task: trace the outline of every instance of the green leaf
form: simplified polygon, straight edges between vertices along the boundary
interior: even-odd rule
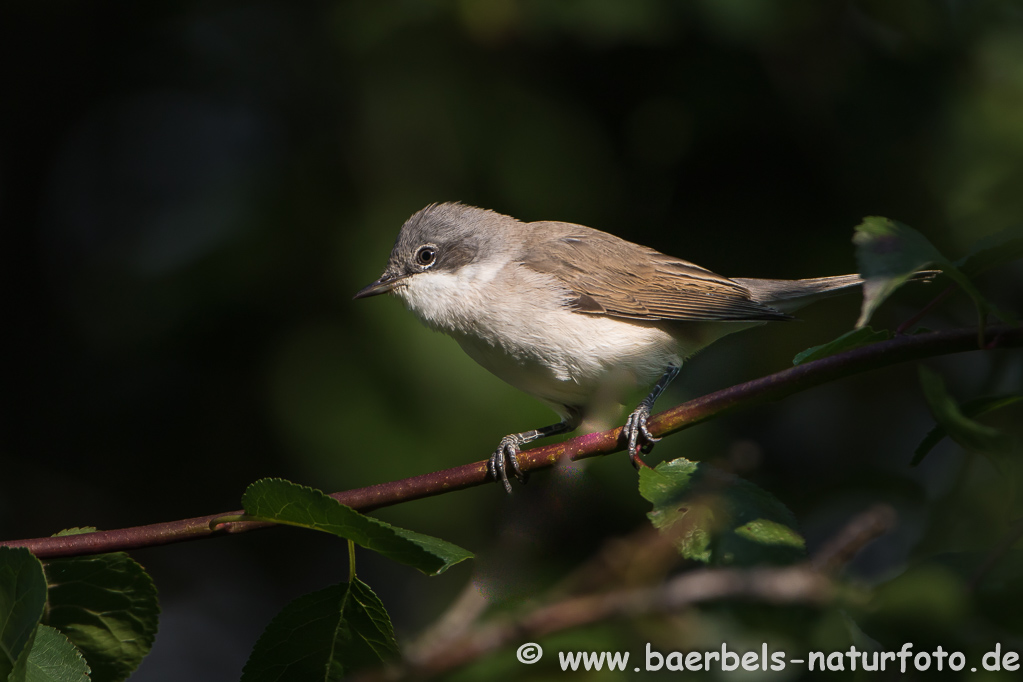
[[[39,623],[32,645],[21,654],[25,658],[24,675],[16,678],[12,675],[7,682],[88,682],[90,669],[80,651],[59,630]]]
[[[971,297],[982,319],[989,311],[1009,323],[1013,317],[999,310],[984,298],[968,278],[949,260],[938,251],[922,234],[907,226],[891,219],[873,216],[865,218],[855,229],[853,241],[857,247],[856,254],[863,281],[864,300],[857,328],[866,325],[875,311],[891,294],[920,270],[930,266],[940,268],[944,274],[952,279]]]
[[[159,606],[156,589],[150,577],[141,566],[123,552],[49,561],[45,565],[46,576],[50,584],[50,601],[45,622],[61,631],[82,651],[92,670],[92,679],[96,682],[123,680],[133,672],[152,646],[158,626]]]
[[[923,366],[919,366],[919,376],[926,400],[937,423],[952,439],[967,450],[986,455],[998,469],[1004,472],[1005,458],[1013,449],[1014,442],[1011,436],[991,427],[979,423],[965,415],[957,404],[947,392],[941,377]]]
[[[850,331],[827,343],[809,348],[796,355],[793,360],[793,365],[797,365],[846,351],[865,346],[890,338],[890,333],[886,330],[875,331],[870,327],[862,327]]]
[[[866,218],[855,229],[853,241],[857,248],[856,255],[860,273],[864,280],[863,290],[864,298],[860,317],[855,327],[864,327],[882,302],[919,270],[946,260],[928,240],[918,232],[900,223],[883,217],[872,216]]]
[[[300,597],[284,608],[267,627],[257,642],[243,672],[242,682],[279,682],[283,680],[320,680],[331,682],[338,680],[361,668],[382,663],[399,655],[389,617],[381,602],[367,585],[356,579],[351,583],[343,583]]]
[[[242,499],[246,515],[255,519],[323,531],[351,540],[359,545],[430,575],[435,575],[464,560],[472,558],[473,554],[449,542],[397,527],[359,513],[317,490],[280,479],[262,479],[249,486]]]
[[[673,537],[681,554],[687,558],[716,565],[751,565],[761,563],[789,563],[803,559],[805,552],[804,540],[794,528],[796,524],[792,513],[773,496],[749,482],[699,463],[680,458],[659,464],[655,469],[640,469],[640,494],[655,506],[648,515],[655,527]]]
[[[740,526],[735,529],[736,534],[751,541],[758,542],[763,544],[803,548],[805,543],[802,537],[790,527],[768,519],[760,518]]]
[[[964,417],[974,417],[1023,401],[1023,395],[1015,394],[984,397],[965,402],[958,407]],[[910,465],[915,466],[940,442],[949,434],[942,425],[938,423],[924,438],[916,449]]]
[[[6,682],[24,682],[27,675],[28,663],[29,656],[39,630],[40,625],[38,622],[22,649],[11,671],[6,678]]]
[[[19,662],[19,657],[35,635],[36,627],[42,617],[47,598],[47,586],[41,562],[25,548],[0,547],[0,680],[7,680]],[[22,659],[18,674],[23,672],[26,659]]]

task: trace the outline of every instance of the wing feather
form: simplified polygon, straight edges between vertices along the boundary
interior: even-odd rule
[[[705,321],[718,320],[768,320],[791,319],[786,314],[753,299],[750,290],[741,284],[681,259],[675,258],[591,228],[565,223],[545,222],[534,226],[542,227],[543,239],[526,244],[520,259],[521,264],[535,271],[553,276],[562,282],[575,296],[570,305],[578,312],[641,320]]]

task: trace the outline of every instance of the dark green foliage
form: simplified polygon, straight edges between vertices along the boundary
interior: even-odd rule
[[[793,364],[798,365],[842,352],[865,346],[890,338],[890,333],[886,330],[876,331],[869,326],[854,329],[827,343],[809,348],[796,355],[793,359]]]
[[[445,541],[391,525],[359,513],[317,490],[279,479],[263,479],[249,486],[242,499],[247,515],[254,518],[326,532],[351,540],[361,546],[379,553],[393,560],[415,568],[429,575],[435,575],[446,570],[451,566],[472,557],[472,553]]]
[[[709,564],[749,566],[764,563],[791,563],[804,557],[806,545],[801,535],[795,530],[796,520],[790,511],[774,497],[753,484],[738,477],[718,471],[709,466],[683,459],[678,459],[639,471],[641,495],[655,506],[648,515],[655,527],[672,536],[684,557]]]
[[[940,428],[951,438],[968,451],[980,453],[991,458],[995,466],[1001,466],[1017,444],[1012,437],[994,428],[982,424],[970,418],[946,391],[944,383],[939,376],[922,365],[918,370],[924,394],[932,413]],[[972,411],[974,416],[988,410],[979,409],[985,407],[991,410],[1017,401],[1010,398],[999,398],[992,402],[973,403]],[[921,449],[925,444],[917,448],[916,462],[922,456]]]
[[[47,583],[42,564],[26,549],[0,547],[0,679],[10,682],[82,682],[89,679],[89,667],[78,649],[63,633],[40,622],[48,605]]]
[[[968,294],[976,306],[982,323],[988,313],[993,313],[1008,323],[1013,317],[1001,311],[987,300],[964,273],[936,249],[926,237],[916,230],[894,220],[875,216],[866,218],[857,227],[853,242],[857,247],[857,260],[863,280],[864,301],[857,327],[861,327],[869,321],[876,310],[892,293],[910,279],[914,273],[932,266],[938,268]],[[1013,259],[1020,248],[1018,241],[1010,235],[1004,233],[984,246],[978,253],[974,269],[979,269],[985,264],[997,262],[1003,258]]]
[[[936,266],[951,276],[955,269],[922,234],[905,225],[887,218],[873,216],[867,218],[857,227],[853,240],[857,248],[856,253],[860,273],[864,279],[863,291],[864,299],[861,314],[856,326],[861,327],[867,323],[880,305],[893,293],[917,272],[931,266]],[[960,275],[959,280],[966,281]]]
[[[56,629],[40,623],[36,628],[35,638],[27,657],[24,670],[23,682],[82,682],[101,679],[98,675],[90,677],[90,668],[81,652],[63,633]],[[7,682],[13,682],[18,679],[12,675]]]
[[[44,566],[50,588],[47,612],[44,621],[59,630],[82,651],[92,670],[92,679],[96,682],[115,682],[126,679],[136,668],[152,647],[157,632],[160,609],[156,588],[144,568],[123,552],[95,556],[48,561]]]
[[[971,418],[1006,407],[1023,401],[1023,395],[1015,394],[977,398],[957,406],[944,390],[939,378],[921,368],[921,378],[927,397],[938,423],[924,438],[914,452],[911,465],[915,466],[939,443],[950,434],[946,424],[957,431],[956,442],[966,447],[965,443],[987,446],[995,446],[996,451],[1007,445],[997,431],[974,422]]]
[[[256,644],[243,673],[242,682],[303,682],[307,680],[337,681],[363,667],[376,665],[398,656],[398,649],[386,610],[374,593],[365,583],[355,579],[298,598],[282,610],[268,626]]]
[[[28,550],[0,547],[0,679],[8,679],[14,670],[18,675],[23,675],[26,658],[21,655],[31,644],[36,632],[36,627],[42,616],[47,597],[46,581],[41,564]]]

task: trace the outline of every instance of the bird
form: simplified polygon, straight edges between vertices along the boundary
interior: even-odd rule
[[[524,222],[501,213],[456,202],[433,203],[413,214],[401,227],[381,277],[354,294],[355,300],[386,293],[396,296],[427,327],[451,336],[470,358],[507,383],[549,405],[561,419],[555,424],[504,436],[487,461],[488,475],[512,493],[508,470],[523,484],[527,477],[517,461],[522,446],[542,438],[576,430],[599,396],[621,402],[636,386],[653,387],[626,419],[623,431],[633,466],[643,466],[640,452],[649,452],[657,440],[646,425],[655,401],[678,374],[685,360],[725,335],[769,322],[792,320],[792,312],[813,300],[859,287],[864,280],[857,274],[792,280],[728,278],[690,262],[587,226],[557,221]]]

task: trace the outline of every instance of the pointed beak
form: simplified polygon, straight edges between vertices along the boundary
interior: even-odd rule
[[[363,288],[354,295],[353,300],[369,297],[390,292],[406,277],[389,275],[385,273],[376,281]]]

